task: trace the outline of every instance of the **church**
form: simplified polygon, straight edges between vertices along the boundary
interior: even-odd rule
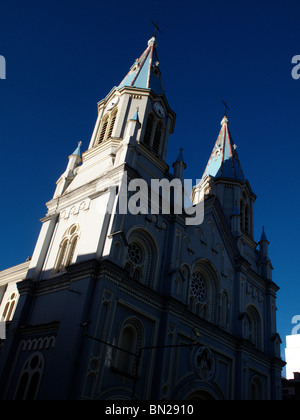
[[[269,243],[264,229],[258,242],[254,240],[254,205],[256,196],[244,174],[230,131],[226,112],[221,121],[220,132],[212,133],[216,140],[200,182],[192,188],[190,208],[185,210],[182,201],[185,164],[182,149],[171,169],[166,162],[169,136],[174,132],[176,115],[167,101],[157,54],[157,41],[155,33],[121,82],[110,91],[97,105],[98,115],[88,149],[84,152],[80,143],[66,161],[66,169],[58,178],[53,197],[47,203],[47,213],[41,220],[41,230],[31,259],[19,265],[0,272],[0,318],[5,327],[0,340],[0,399],[8,400],[281,400],[281,371],[284,364],[280,357],[280,339],[276,327],[276,295],[279,287],[272,281],[272,265],[268,253]],[[153,180],[157,180],[160,188],[156,194],[150,188]],[[144,185],[149,186],[148,195],[142,193]],[[190,212],[201,210],[198,218]]]

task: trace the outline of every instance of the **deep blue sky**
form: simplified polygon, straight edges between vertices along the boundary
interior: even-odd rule
[[[278,329],[285,347],[285,336],[291,333],[293,315],[300,314],[299,241],[300,232],[299,215],[299,161],[300,81],[291,77],[292,57],[299,53],[300,0],[212,0],[208,1],[196,0],[107,1],[101,0],[11,0],[1,3],[0,26],[0,54],[7,59],[7,80],[0,80],[0,124],[2,191],[2,203],[0,213],[2,237],[0,245],[0,270],[22,262],[32,254],[41,224],[39,220],[46,214],[45,202],[52,198],[56,181],[65,168],[70,154],[81,139],[85,150],[88,146],[96,118],[96,105],[114,86],[119,84],[136,58],[143,52],[153,31],[151,20],[158,21],[162,31],[158,36],[158,51],[168,102],[177,115],[176,127],[169,144],[168,163],[172,165],[182,145],[187,166],[186,178],[200,179],[218,134],[223,113],[222,99],[226,99],[230,108],[229,116],[230,128],[245,174],[258,197],[255,206],[255,240],[259,240],[263,224],[270,243],[270,254],[274,266],[273,279],[280,287],[278,295]]]

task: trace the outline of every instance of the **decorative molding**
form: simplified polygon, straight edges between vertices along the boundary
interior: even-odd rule
[[[205,347],[199,347],[201,348],[196,351],[194,358],[194,368],[198,376],[202,379],[208,381],[212,380],[214,376],[215,372],[215,358],[212,352],[209,348]]]
[[[56,340],[56,336],[52,335],[53,336],[40,337],[36,337],[32,339],[22,340],[20,343],[20,347],[21,351],[32,351],[54,349],[55,347]]]
[[[81,201],[83,202],[78,202],[78,203],[68,208],[63,210],[60,214],[60,218],[66,220],[70,217],[72,216],[76,216],[80,213],[87,213],[90,207],[91,200],[90,198],[86,198],[88,199]]]
[[[265,298],[264,293],[247,281],[246,284],[246,293],[251,296],[253,300],[257,300],[259,302],[263,302]]]

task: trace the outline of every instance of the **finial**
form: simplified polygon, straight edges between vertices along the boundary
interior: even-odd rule
[[[82,141],[79,141],[78,143],[78,147],[81,147],[82,145]]]
[[[228,120],[226,116],[227,115],[225,115],[222,120],[221,123],[222,127],[224,124],[228,124]]]

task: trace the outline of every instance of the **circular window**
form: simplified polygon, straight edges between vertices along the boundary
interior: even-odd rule
[[[191,282],[191,286],[192,292],[194,296],[198,302],[203,302],[207,300],[207,287],[206,283],[201,274],[196,272],[197,273],[193,273]]]
[[[142,259],[142,251],[140,247],[138,245],[134,244],[130,244],[128,247],[128,254],[129,258],[133,263],[137,264],[141,263]]]

